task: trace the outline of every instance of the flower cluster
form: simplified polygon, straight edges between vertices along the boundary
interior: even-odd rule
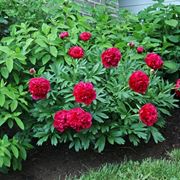
[[[139,48],[138,46],[136,50],[138,51],[136,52],[140,54],[144,52],[144,48],[142,46],[139,46]]]
[[[29,84],[29,92],[31,93],[32,97],[34,100],[45,99],[47,95],[50,90],[50,82],[46,79],[42,77],[38,77],[40,78],[34,78],[30,79],[28,86]]]
[[[81,108],[74,108],[70,110],[63,110],[56,112],[54,118],[54,122],[53,124],[55,129],[62,133],[65,129],[70,128],[71,128],[78,132],[84,129],[87,129],[91,127],[92,123],[92,118],[91,114],[85,111]]]
[[[70,48],[68,52],[69,56],[70,56],[75,59],[79,59],[83,57],[84,55],[84,51],[82,47],[78,46],[74,46]]]
[[[102,53],[101,57],[103,66],[106,68],[115,67],[117,67],[120,60],[122,56],[121,53],[118,48],[110,48],[106,50]]]
[[[74,108],[70,110],[61,110],[55,113],[53,126],[60,132],[64,132],[67,128],[71,128],[78,132],[79,130],[90,128],[92,124],[92,118],[91,114],[87,112],[80,108]],[[96,92],[92,83],[90,82],[83,82],[81,81],[75,85],[73,90],[73,94],[77,103],[83,103],[86,105],[90,105],[96,98]],[[141,94],[145,94],[149,86],[150,80],[147,74],[141,70],[137,70],[131,74],[128,81],[130,89],[136,92]],[[29,91],[32,95],[32,98],[36,100],[46,98],[47,94],[50,90],[50,83],[47,79],[39,77],[41,78],[34,78],[30,79],[29,84]],[[113,47],[106,49],[103,53],[102,51],[101,57],[102,63],[105,68],[117,67],[122,57],[121,53],[118,48]],[[156,107],[149,103],[141,107],[139,111],[139,117],[142,122],[148,126],[151,126],[158,121],[158,115]],[[163,62],[160,56],[154,53],[150,53],[146,56],[145,61],[148,66],[154,70],[162,68]],[[81,59],[84,55],[84,51],[82,47],[78,46],[74,46],[69,49],[68,53],[71,57],[75,59]],[[79,39],[83,41],[87,41],[91,38],[92,34],[88,32],[84,32],[79,35]],[[180,80],[178,80],[175,87],[176,96],[180,96]],[[69,36],[69,32],[63,32],[58,35],[62,39]],[[144,49],[141,45],[136,49],[138,53],[143,53]],[[135,46],[134,41],[127,44],[132,48]],[[29,73],[33,74],[35,73],[35,69],[30,69]]]
[[[146,92],[149,85],[149,77],[142,71],[138,70],[138,71],[133,72],[129,79],[129,87],[134,91],[141,94],[145,94],[145,92]]]
[[[69,37],[69,33],[67,32],[62,32],[59,34],[59,38],[64,39],[65,37]]]
[[[80,82],[74,86],[73,94],[75,97],[76,102],[80,103],[84,103],[84,104],[89,105],[93,102],[92,101],[96,99],[96,91],[95,91],[93,86],[92,83],[88,82],[87,83],[81,82]]]
[[[152,126],[157,122],[158,118],[158,113],[156,108],[153,104],[149,103],[145,104],[144,107],[143,105],[139,111],[139,116],[141,121],[148,126]]]
[[[149,53],[149,55],[148,53],[145,59],[146,64],[151,68],[155,70],[159,69],[163,66],[163,62],[161,58],[158,54],[153,53]]]
[[[57,111],[54,116],[54,121],[53,125],[55,129],[56,128],[59,132],[64,132],[65,129],[68,128],[67,119],[68,111],[66,110],[59,110],[61,111]]]
[[[84,41],[88,41],[91,37],[93,35],[89,32],[85,32],[81,33],[79,37],[80,39],[80,40]]]

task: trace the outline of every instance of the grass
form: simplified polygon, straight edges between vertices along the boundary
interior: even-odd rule
[[[180,180],[180,149],[175,149],[177,150],[173,150],[171,153],[167,153],[169,158],[165,159],[154,160],[149,158],[149,159],[144,160],[141,162],[135,161],[129,161],[119,165],[108,165],[108,164],[104,166],[98,170],[92,170],[90,171],[78,178],[76,177],[72,179],[77,180]]]

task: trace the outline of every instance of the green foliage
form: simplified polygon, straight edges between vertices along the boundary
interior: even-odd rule
[[[180,10],[175,5],[168,8],[159,3],[160,8],[159,13],[153,12],[153,19],[147,14],[154,9],[157,5],[152,7],[136,16],[132,15],[126,11],[119,12],[119,18],[112,18],[105,7],[101,7],[94,9],[88,9],[92,16],[83,16],[79,12],[80,8],[71,2],[55,0],[50,1],[42,0],[25,0],[21,1],[13,0],[0,0],[0,26],[1,30],[0,54],[0,147],[4,151],[0,155],[4,160],[0,160],[0,167],[5,170],[11,165],[14,169],[20,169],[20,162],[26,157],[20,153],[24,154],[30,147],[29,140],[33,138],[37,138],[37,144],[42,145],[45,141],[50,141],[52,145],[68,142],[70,148],[74,147],[77,152],[81,149],[86,150],[92,146],[100,152],[104,149],[106,143],[115,144],[125,144],[127,137],[134,145],[138,145],[142,140],[146,142],[152,137],[156,143],[165,140],[159,130],[165,124],[164,116],[170,115],[169,110],[174,107],[177,107],[176,102],[170,92],[174,86],[159,76],[163,73],[172,73],[176,75],[179,70],[178,53],[178,31],[179,26],[175,14]],[[62,134],[58,133],[52,126],[54,113],[58,110],[63,109],[68,109],[80,106],[93,115],[93,125],[90,129],[79,132],[79,133],[69,130]],[[76,103],[72,94],[73,86],[81,80],[85,81],[89,81],[93,83],[97,92],[97,98],[92,105],[87,107]],[[34,76],[37,77],[43,76],[50,80],[52,89],[47,99],[34,103],[27,91],[27,86],[29,79]],[[135,48],[131,49],[126,44],[131,41],[134,41],[136,46],[143,44],[147,51],[155,51],[164,57],[165,63],[162,71],[152,73],[143,60],[146,54],[137,54]],[[137,69],[142,69],[150,76],[151,82],[148,92],[143,96],[131,91],[128,86],[128,79],[131,73]],[[138,109],[147,102],[151,102],[158,107],[159,115],[159,122],[153,127],[147,127],[140,122],[138,116]],[[105,70],[102,66],[100,58],[102,51],[113,46],[121,50],[123,57],[118,68]],[[71,59],[67,54],[68,49],[75,44],[83,47],[85,51],[85,58],[79,61]],[[92,39],[87,42],[79,41],[79,34],[84,31],[88,31],[92,33]],[[70,37],[66,39],[59,39],[58,34],[63,31],[69,31]],[[36,74],[32,75],[28,72],[30,68],[35,68]],[[162,13],[166,12],[167,17],[164,21]],[[24,137],[28,138],[28,143],[23,141]]]
[[[180,34],[180,28],[179,19],[180,7],[175,5],[170,5],[166,6],[161,3],[157,3],[143,11],[141,11],[138,15],[139,21],[142,22],[139,26],[135,25],[138,29],[138,31],[137,32],[135,28],[134,34],[142,43],[146,45],[147,50],[153,51],[158,53],[161,54],[165,62],[164,67],[164,74],[165,78],[167,78],[172,81],[176,80],[179,76],[180,70],[180,49],[179,45],[180,39],[179,32]],[[167,77],[171,76],[171,78]],[[148,15],[151,14],[150,16]]]
[[[27,152],[26,151],[33,147],[29,144],[29,140],[25,139],[19,139],[19,137],[17,136],[15,136],[11,139],[9,139],[7,135],[4,135],[0,141],[0,171],[3,172],[7,172],[8,168],[12,166],[13,170],[21,170],[22,164],[21,166],[21,161],[24,160],[26,160],[27,156]]]
[[[134,161],[125,162],[120,165],[112,165],[108,164],[104,166],[97,170],[92,170],[84,175],[78,178],[76,176],[75,178],[69,177],[65,179],[69,180],[71,179],[78,180],[89,180],[91,179],[96,180],[101,179],[106,180],[110,179],[117,180],[121,179],[124,180],[130,179],[128,180],[141,179],[145,180],[148,179],[157,179],[161,180],[170,179],[179,179],[180,177],[180,163],[178,159],[180,157],[176,156],[173,156],[173,161],[172,159],[168,160],[165,159],[159,160],[146,159],[141,162],[132,162]],[[173,154],[179,154],[180,152],[179,150],[173,150]]]
[[[40,145],[50,139],[52,144],[55,145],[59,142],[62,143],[70,142],[70,148],[74,146],[77,151],[89,148],[90,144],[93,144],[95,149],[97,149],[100,153],[104,148],[107,141],[111,144],[125,144],[125,137],[128,136],[130,141],[135,145],[139,144],[141,139],[148,143],[151,135],[156,143],[163,141],[164,139],[160,132],[158,131],[158,127],[163,127],[164,123],[163,115],[169,115],[168,109],[176,106],[175,103],[176,101],[170,93],[173,85],[163,81],[155,74],[150,74],[150,70],[145,65],[145,63],[139,63],[139,60],[131,60],[131,53],[127,49],[127,52],[123,54],[125,58],[120,63],[119,68],[109,69],[104,69],[100,61],[98,60],[92,61],[91,58],[87,57],[83,60],[73,60],[71,66],[66,64],[63,60],[52,63],[49,69],[47,69],[43,76],[50,80],[52,89],[47,99],[37,102],[32,111],[33,116],[38,120],[34,122],[33,128],[34,136],[40,140],[36,143]],[[58,133],[53,127],[53,116],[56,111],[65,109],[69,109],[80,106],[93,115],[93,124],[91,128],[77,133],[69,130],[63,133]],[[97,97],[91,106],[87,107],[76,103],[72,94],[74,85],[81,80],[85,82],[92,82],[97,92]],[[138,69],[143,69],[151,78],[151,82],[148,91],[145,95],[140,95],[131,91],[128,86],[128,79],[131,73]],[[155,104],[159,110],[159,119],[157,125],[154,127],[147,127],[140,122],[138,116],[139,107],[148,102]],[[96,54],[99,54],[96,58],[100,57],[100,51],[96,46]],[[89,50],[87,52],[88,55]]]

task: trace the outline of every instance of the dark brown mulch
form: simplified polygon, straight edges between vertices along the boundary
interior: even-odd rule
[[[158,144],[151,142],[147,144],[143,144],[137,147],[134,147],[130,145],[122,146],[108,146],[103,153],[99,154],[91,150],[78,152],[78,153],[68,149],[67,145],[62,145],[58,147],[54,148],[50,146],[44,146],[40,148],[32,154],[30,154],[28,160],[23,163],[23,170],[20,172],[10,172],[9,175],[0,175],[0,180],[58,180],[63,179],[67,175],[78,175],[92,168],[98,167],[106,163],[120,163],[125,159],[140,160],[149,157],[155,158],[159,158],[165,156],[166,152],[171,150],[174,148],[180,148],[180,108],[172,113],[172,117],[167,118],[167,125],[163,132],[164,136],[166,137],[166,141]]]

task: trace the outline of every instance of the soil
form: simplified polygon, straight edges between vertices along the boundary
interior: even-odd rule
[[[65,176],[72,175],[79,175],[89,170],[90,169],[99,167],[107,163],[120,163],[127,159],[137,160],[141,160],[148,157],[156,158],[160,158],[166,156],[167,152],[172,150],[174,148],[180,148],[180,109],[178,109],[173,112],[171,117],[167,118],[167,125],[163,131],[163,135],[167,138],[164,142],[157,144],[153,142],[146,144],[142,144],[136,148],[131,145],[117,146],[107,146],[103,153],[98,153],[92,150],[78,152],[78,153],[72,150],[69,150],[67,145],[62,145],[58,147],[54,148],[48,145],[45,145],[29,154],[28,160],[23,163],[23,168],[21,172],[11,172],[7,175],[0,175],[0,180],[61,180],[65,179]]]

